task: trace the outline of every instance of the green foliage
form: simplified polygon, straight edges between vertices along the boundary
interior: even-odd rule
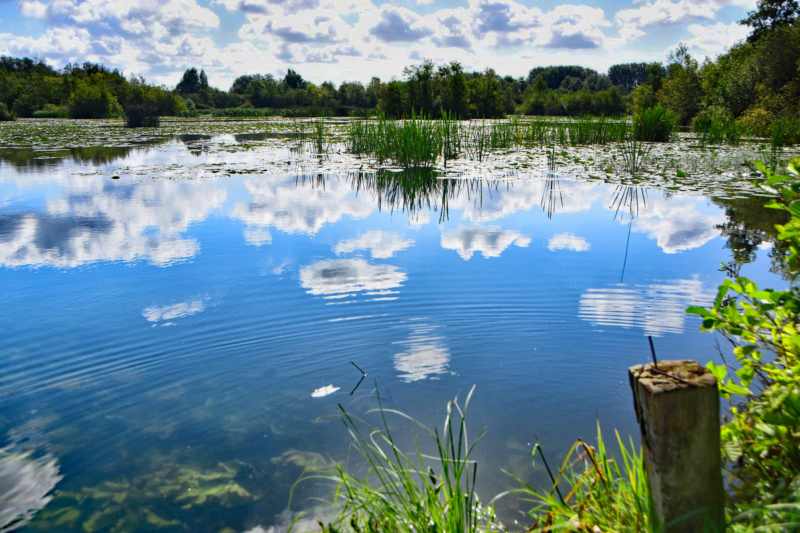
[[[506,473],[521,484],[521,488],[500,495],[515,493],[523,495],[523,499],[536,505],[527,514],[536,520],[530,531],[612,531],[636,533],[646,531],[657,531],[653,513],[648,496],[646,477],[641,453],[631,439],[629,445],[624,444],[618,433],[616,435],[621,463],[612,457],[605,445],[598,421],[597,446],[590,446],[581,439],[577,440],[566,456],[558,473],[554,476],[538,442],[532,453],[532,462],[535,467],[537,452],[553,483],[549,490],[538,489],[511,473]],[[576,468],[575,464],[582,464],[583,468]]]
[[[670,54],[668,59],[669,63],[667,67],[668,77],[664,80],[663,87],[656,94],[660,103],[675,115],[680,125],[688,125],[700,109],[703,97],[703,91],[699,71],[699,65],[690,55],[686,46],[682,43],[675,52]]]
[[[798,321],[800,310],[800,295],[794,281],[800,271],[800,182],[796,175],[800,168],[800,159],[789,164],[794,176],[774,174],[758,162],[758,166],[765,175],[762,187],[777,198],[768,206],[788,212],[790,219],[786,224],[777,226],[779,237],[789,247],[788,270],[794,282],[786,290],[761,289],[752,281],[743,277],[727,280],[720,286],[713,308],[691,307],[686,311],[703,318],[702,330],[719,331],[734,343],[735,366],[707,365],[717,378],[724,397],[741,396],[747,400],[730,408],[731,418],[721,431],[723,453],[730,460],[729,485],[734,495],[729,513],[734,523],[734,530],[749,530],[753,527],[779,528],[800,527],[800,414],[800,335]]]
[[[443,430],[428,428],[404,413],[383,408],[379,401],[380,428],[350,414],[340,405],[342,419],[357,451],[368,467],[368,473],[361,479],[354,477],[337,464],[335,474],[311,468],[301,477],[301,481],[313,479],[331,481],[336,484],[336,499],[332,504],[342,506],[339,515],[326,527],[325,531],[339,531],[347,528],[357,532],[471,533],[479,531],[483,521],[488,532],[493,516],[490,508],[481,509],[474,489],[478,466],[471,458],[474,447],[484,433],[479,433],[475,439],[470,439],[467,432],[466,418],[474,386],[461,407],[457,398],[449,402]],[[399,448],[387,420],[387,415],[397,416],[423,432],[435,445],[435,454],[427,455],[422,452],[416,434],[414,434],[415,454],[409,455]]]
[[[12,121],[17,119],[16,115],[9,110],[5,103],[0,102],[0,121]]]
[[[362,121],[355,121],[350,124],[347,134],[349,150],[354,153],[371,155],[377,158],[380,163],[391,161],[404,168],[420,168],[433,166],[443,149],[443,138],[436,123],[412,115],[411,119],[400,121],[387,120],[383,115],[376,122]]]
[[[609,68],[608,75],[612,84],[628,91],[630,91],[643,84],[647,81],[648,75],[647,68],[649,64],[642,62],[637,63],[630,63],[613,65]]]
[[[795,21],[800,13],[800,3],[796,0],[759,0],[756,10],[748,12],[748,16],[739,22],[752,27],[753,31],[748,39],[751,41],[756,41],[771,30],[786,25],[790,24]]]
[[[517,112],[524,115],[569,116],[591,115],[598,116],[616,116],[625,114],[627,107],[618,87],[611,87],[601,91],[592,91],[584,89],[573,92],[557,91],[552,91],[545,88],[530,91],[526,99],[519,107]]]
[[[52,104],[46,104],[43,109],[39,110],[33,112],[33,118],[69,118],[69,109],[65,106],[59,106]]]
[[[119,112],[120,108],[119,104],[116,98],[106,86],[94,85],[84,82],[78,82],[75,90],[69,100],[69,113],[71,118],[108,118]]]

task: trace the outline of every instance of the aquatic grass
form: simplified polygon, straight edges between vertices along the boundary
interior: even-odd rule
[[[340,404],[341,418],[352,440],[353,446],[369,470],[362,480],[346,472],[342,465],[337,465],[333,474],[309,468],[297,483],[313,479],[333,482],[336,486],[333,507],[340,507],[338,515],[325,527],[326,531],[352,530],[356,531],[464,533],[477,532],[483,526],[488,531],[493,520],[492,507],[481,508],[475,492],[477,465],[471,458],[475,445],[483,435],[483,430],[471,441],[468,435],[466,421],[469,404],[474,390],[473,385],[462,407],[456,398],[448,403],[443,429],[431,429],[402,412],[384,408],[379,397],[376,412],[380,415],[381,427],[377,427],[349,413]],[[421,430],[435,444],[435,455],[423,454],[415,432],[413,455],[408,455],[400,449],[390,428],[386,415],[394,415]]]
[[[627,139],[620,143],[623,166],[626,171],[632,174],[642,171],[652,150],[652,143],[646,142],[637,138],[636,133],[632,132]]]
[[[692,124],[692,131],[698,134],[698,142],[703,149],[707,144],[718,144],[727,143],[734,146],[739,144],[741,140],[742,134],[741,126],[734,120],[726,117],[705,113],[696,117]]]
[[[626,446],[617,431],[616,437],[619,448],[619,460],[612,457],[605,444],[598,421],[596,446],[591,446],[581,439],[577,440],[567,454],[559,471],[554,475],[538,442],[532,452],[532,462],[535,466],[538,454],[552,482],[550,490],[536,488],[512,473],[505,472],[519,483],[520,487],[497,496],[493,501],[508,494],[520,494],[522,500],[536,505],[527,514],[536,521],[529,531],[587,531],[650,532],[659,531],[649,499],[642,454],[631,439]]]
[[[463,155],[481,163],[491,152],[552,145],[571,146],[601,145],[624,140],[629,134],[629,125],[626,121],[612,120],[601,117],[582,117],[566,120],[550,120],[540,118],[522,121],[517,117],[501,121],[484,120],[464,122],[443,111],[440,119],[434,122],[423,116],[412,115],[410,119],[395,121],[382,116],[375,120],[353,120],[347,127],[346,136],[348,149],[351,153],[368,155],[376,158],[379,163],[393,162],[405,168],[432,167],[441,156],[446,167],[447,162]]]
[[[405,168],[425,168],[434,166],[444,146],[443,136],[439,125],[432,121],[413,115],[408,119],[397,121],[390,120],[381,115],[377,121],[359,120],[351,122],[346,133],[348,150],[353,153],[371,155],[381,163],[391,161]]]
[[[312,143],[317,153],[322,153],[326,152],[327,148],[326,140],[329,138],[329,131],[324,120],[322,119],[316,119],[311,122],[312,128]]]

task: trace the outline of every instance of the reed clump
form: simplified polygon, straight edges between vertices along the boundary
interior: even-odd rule
[[[331,481],[336,484],[334,505],[339,507],[338,515],[324,528],[327,532],[350,531],[363,531],[433,533],[475,533],[484,527],[488,530],[493,518],[491,507],[481,508],[475,490],[477,464],[471,457],[476,443],[484,433],[479,433],[473,441],[467,434],[466,417],[474,386],[462,406],[456,398],[448,403],[444,425],[441,431],[437,428],[431,429],[403,413],[385,408],[380,404],[376,412],[380,415],[381,426],[377,427],[349,413],[340,405],[341,417],[355,448],[368,470],[363,479],[356,478],[337,465],[334,473],[308,471],[300,481],[312,479]],[[413,454],[408,454],[398,447],[386,416],[396,416],[422,431],[435,445],[434,454],[423,454],[415,433]]]
[[[392,162],[404,168],[422,168],[434,166],[444,147],[444,139],[440,128],[435,122],[414,115],[409,119],[398,121],[388,119],[384,116],[379,117],[377,121],[358,120],[351,123],[347,132],[348,149],[353,153],[369,155],[376,158],[379,163]]]
[[[564,120],[545,119],[540,117],[530,120],[524,120],[514,117],[509,120],[495,121],[490,120],[462,121],[443,111],[440,120],[433,121],[421,115],[398,121],[390,120],[383,115],[376,120],[360,120],[351,122],[347,130],[347,148],[352,153],[366,155],[376,158],[379,163],[392,162],[405,168],[422,168],[435,166],[441,157],[446,167],[448,161],[464,155],[473,160],[481,162],[493,151],[520,149],[536,146],[547,147],[555,144],[569,146],[602,145],[627,139],[630,128],[628,122],[601,117],[581,117]]]
[[[671,138],[673,132],[677,121],[674,115],[661,105],[656,106],[640,111],[634,113],[633,120],[633,130],[634,138],[639,141],[650,142],[668,142]]]

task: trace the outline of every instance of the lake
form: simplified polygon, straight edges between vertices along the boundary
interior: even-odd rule
[[[710,152],[691,151],[695,167],[693,186],[679,187],[590,168],[571,150],[556,167],[532,151],[531,164],[518,164],[519,153],[482,164],[466,161],[440,172],[378,170],[333,143],[325,155],[312,153],[278,126],[255,120],[237,133],[148,135],[139,139],[110,124],[75,136],[66,125],[25,147],[23,134],[7,135],[0,151],[0,365],[0,479],[24,480],[31,508],[42,507],[23,531],[284,531],[295,514],[314,505],[313,496],[331,497],[330,489],[303,483],[288,510],[290,490],[305,468],[344,462],[359,470],[337,407],[375,421],[376,399],[429,425],[442,425],[447,401],[475,387],[468,423],[473,432],[488,430],[476,449],[481,500],[516,486],[503,469],[544,487],[547,478],[540,464],[531,467],[531,451],[537,440],[556,464],[577,438],[595,439],[598,417],[605,434],[639,437],[626,369],[650,360],[649,335],[659,357],[719,361],[716,336],[699,332],[700,320],[683,312],[688,305],[709,305],[726,273],[719,270],[723,261],[765,286],[785,286],[775,269],[772,223],[779,220],[748,187],[750,171],[730,170],[743,188],[703,189],[700,184],[724,173],[703,174]],[[526,508],[501,500],[497,510],[508,525]],[[406,425],[394,419],[401,439],[414,446]],[[20,121],[27,132],[46,127],[35,121]]]

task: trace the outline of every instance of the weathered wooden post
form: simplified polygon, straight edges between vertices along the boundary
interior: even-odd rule
[[[681,360],[634,366],[629,369],[630,383],[633,391],[635,408],[642,435],[643,454],[651,500],[657,519],[667,532],[720,532],[725,530],[724,507],[724,492],[721,469],[719,398],[716,380],[710,372],[695,361]]]

